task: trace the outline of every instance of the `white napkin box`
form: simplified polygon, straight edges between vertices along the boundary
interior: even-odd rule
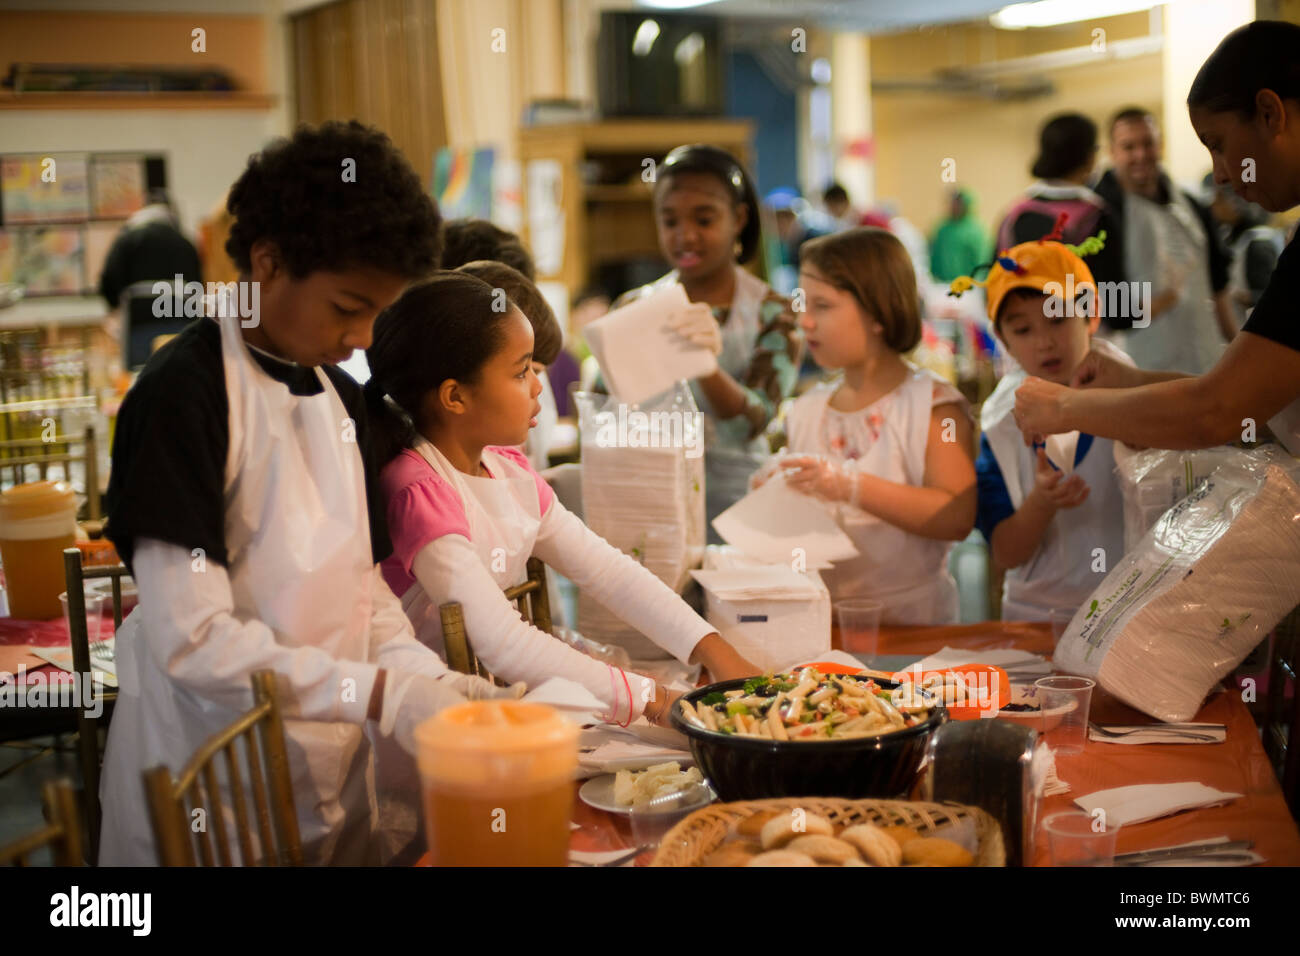
[[[738,653],[763,670],[773,670],[796,660],[800,663],[818,661],[831,647],[831,602],[829,592],[816,571],[799,572],[815,587],[815,597],[794,599],[750,598],[738,600],[723,598],[704,587],[706,618]],[[705,555],[704,566],[708,570],[731,569],[752,564],[711,546]]]

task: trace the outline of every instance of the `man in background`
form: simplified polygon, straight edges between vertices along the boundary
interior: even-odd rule
[[[178,219],[166,194],[163,190],[151,190],[148,203],[129,218],[111,245],[99,281],[100,293],[114,309],[122,305],[124,362],[128,369],[141,366],[147,361],[155,336],[177,333],[189,320],[174,302],[170,318],[159,318],[154,315],[152,285],[159,281],[171,282],[180,274],[183,283],[203,281],[199,258],[195,245],[180,231]]]
[[[1095,191],[1111,205],[1123,234],[1124,271],[1130,281],[1149,284],[1142,287],[1146,313],[1112,317],[1107,322],[1113,329],[1131,326],[1136,317],[1150,323],[1127,331],[1122,345],[1140,369],[1202,374],[1212,367],[1237,330],[1228,293],[1229,257],[1218,237],[1208,210],[1188,193],[1174,186],[1161,167],[1162,144],[1156,121],[1149,111],[1133,106],[1117,113],[1110,124],[1109,143],[1112,166],[1100,179]]]

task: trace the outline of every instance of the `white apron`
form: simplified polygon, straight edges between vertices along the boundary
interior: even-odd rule
[[[1123,521],[1123,498],[1115,475],[1114,442],[1094,436],[1082,462],[1074,469],[1091,489],[1088,498],[1076,508],[1057,510],[1033,556],[1019,567],[1006,570],[1003,589],[1002,616],[1004,620],[1048,620],[1053,609],[1074,608],[1085,601],[1124,554]],[[1012,415],[1016,390],[1027,376],[1018,366],[1004,377],[982,408],[981,427],[1001,471],[1012,506],[1018,509],[1034,486],[1035,462]],[[1094,337],[1092,345],[1099,352],[1131,367],[1132,360],[1112,344]],[[1102,549],[1100,559],[1094,549]]]
[[[488,449],[482,453],[482,461],[494,478],[472,476],[458,471],[432,443],[419,437],[414,448],[456,492],[464,507],[472,545],[483,564],[503,590],[523,582],[527,575],[526,565],[538,535],[541,519],[536,479],[519,465]],[[445,658],[441,624],[437,606],[417,580],[402,597],[402,607],[413,624],[417,639]]]
[[[1165,291],[1163,284],[1171,273],[1181,275],[1181,295],[1176,304],[1152,319],[1147,327],[1127,330],[1121,342],[1138,367],[1150,370],[1179,371],[1200,376],[1215,364],[1226,346],[1217,322],[1207,258],[1208,240],[1199,217],[1181,191],[1174,189],[1170,204],[1160,204],[1132,194],[1126,197],[1126,269],[1131,278],[1152,282],[1152,298]]]
[[[940,625],[956,623],[959,609],[958,592],[947,563],[953,543],[919,537],[849,504],[826,504],[861,553],[820,573],[834,600],[862,597],[883,602],[882,623],[892,625]],[[912,371],[895,392],[879,438],[857,460],[857,470],[897,483],[918,486],[923,484],[935,382],[940,380],[931,373],[908,363]],[[788,412],[789,454],[819,453],[843,462],[844,456],[830,446],[827,428],[828,404],[837,384],[831,382],[808,391]]]
[[[229,440],[225,479],[225,536],[236,619],[263,621],[282,645],[316,647],[336,657],[363,661],[369,658],[373,566],[361,456],[355,443],[340,439],[349,415],[326,375],[315,369],[325,392],[301,397],[265,373],[249,354],[235,317],[220,318],[223,363],[229,408]],[[109,736],[101,791],[104,807],[101,863],[152,865],[157,863],[140,772],[163,763],[176,774],[208,736],[230,724],[239,714],[178,686],[144,647],[143,616],[137,612],[125,621],[118,640],[119,696]],[[286,720],[288,751],[305,861],[319,864],[376,863],[370,827],[375,808],[370,747],[361,727],[352,724]]]

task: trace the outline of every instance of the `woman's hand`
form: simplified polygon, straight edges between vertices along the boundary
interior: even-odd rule
[[[695,346],[709,349],[716,356],[722,352],[722,339],[720,327],[712,312],[711,307],[705,303],[692,303],[686,308],[669,315],[668,325],[672,330]]]
[[[795,490],[831,502],[846,502],[851,500],[853,476],[842,466],[821,456],[800,456],[781,459],[780,464],[781,469],[786,469],[786,483]]]
[[[1063,405],[1068,388],[1031,376],[1015,392],[1014,420],[1023,433],[1025,444],[1031,446],[1042,443],[1044,436],[1072,430],[1065,419]]]
[[[1090,349],[1074,372],[1070,383],[1072,387],[1080,388],[1097,387],[1114,388],[1133,387],[1141,384],[1131,373],[1134,369],[1095,349]]]
[[[1035,487],[1034,490],[1043,501],[1054,510],[1074,508],[1082,504],[1087,498],[1090,491],[1089,487],[1078,474],[1072,474],[1069,478],[1065,478],[1062,472],[1054,468],[1048,460],[1044,448],[1040,446],[1036,450]]]

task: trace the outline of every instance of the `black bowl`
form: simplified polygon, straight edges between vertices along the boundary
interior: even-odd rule
[[[699,768],[723,801],[805,796],[891,798],[906,794],[913,784],[932,733],[948,719],[946,709],[938,705],[921,724],[877,736],[851,738],[843,740],[787,741],[724,734],[700,728],[682,718],[678,704],[671,711],[671,724],[689,738],[691,750]],[[683,695],[682,700],[693,704],[710,693],[742,688],[746,680],[736,679],[712,684]],[[899,683],[876,678],[881,689],[893,690]]]

